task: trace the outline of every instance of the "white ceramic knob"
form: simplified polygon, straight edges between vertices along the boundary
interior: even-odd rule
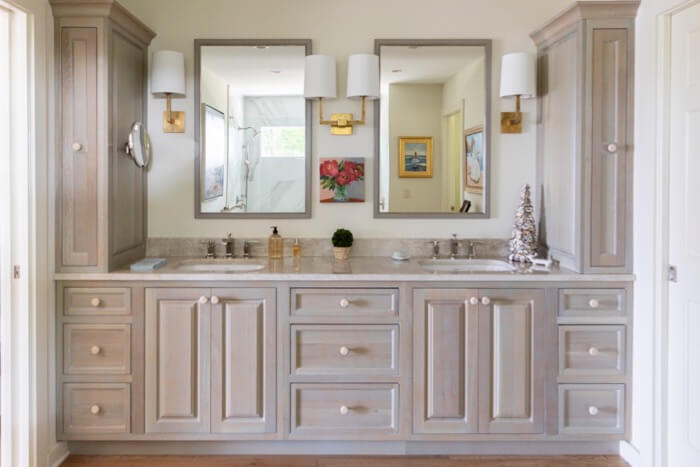
[[[478,305],[479,301],[477,297],[472,297],[469,299],[469,303],[472,305]]]
[[[350,305],[350,301],[348,299],[344,298],[342,298],[339,303],[341,308],[346,308]]]
[[[609,145],[608,143],[607,149],[609,153],[613,153],[617,152],[617,145],[614,143],[610,143]]]
[[[596,299],[591,299],[590,298],[589,303],[590,308],[598,308],[600,304],[598,300]]]
[[[349,413],[349,409],[348,407],[343,405],[343,406],[340,407],[340,411],[341,415],[347,415]]]
[[[599,413],[599,409],[598,408],[594,406],[590,406],[588,409],[589,414],[593,416],[597,415]]]
[[[90,409],[90,412],[94,415],[96,415],[100,413],[101,411],[101,409],[99,405],[92,405]]]
[[[590,347],[588,351],[589,355],[593,356],[597,356],[600,353],[598,348],[594,347]]]
[[[75,141],[72,145],[72,149],[75,151],[80,151],[82,149],[82,145],[80,143],[76,142]]]
[[[491,302],[490,298],[486,296],[482,297],[481,302],[483,305],[489,305]]]
[[[350,349],[346,346],[342,346],[339,350],[340,355],[345,356],[346,356],[350,353]]]
[[[220,300],[218,296],[212,296],[211,299],[211,303],[213,304],[217,304],[221,301]]]
[[[92,355],[97,355],[101,352],[101,348],[99,346],[95,345],[91,347],[90,351]]]
[[[201,296],[199,299],[199,303],[202,304],[207,304],[209,300],[206,296]]]
[[[90,302],[93,307],[99,307],[101,303],[101,299],[97,297],[93,297]]]

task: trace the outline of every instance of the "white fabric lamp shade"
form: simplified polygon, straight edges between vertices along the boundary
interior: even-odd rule
[[[164,94],[185,95],[185,69],[184,56],[181,52],[174,51],[163,50],[154,52],[152,62],[151,78],[152,94]]]
[[[304,95],[306,99],[336,98],[336,64],[335,57],[324,55],[308,55],[305,60],[304,83]]]
[[[500,97],[507,97],[520,95],[523,98],[531,98],[536,96],[536,82],[535,59],[533,55],[529,53],[513,53],[502,56],[501,76]]]
[[[372,54],[356,54],[350,56],[348,62],[347,89],[347,98],[358,98],[365,97],[369,99],[377,99],[379,96],[379,56]]]

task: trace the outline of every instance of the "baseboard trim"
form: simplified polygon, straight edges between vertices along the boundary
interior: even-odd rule
[[[620,441],[620,447],[619,452],[621,457],[632,467],[638,467],[642,465],[642,456],[640,451],[633,445],[627,441]]]
[[[69,449],[68,444],[64,442],[60,442],[55,444],[54,444],[48,456],[47,463],[48,467],[59,467],[66,459],[71,453]]]
[[[458,442],[392,441],[381,442],[353,441],[232,441],[195,441],[191,442],[151,441],[138,441],[106,442],[92,441],[90,442],[68,442],[68,448],[72,454],[98,455],[245,455],[440,455],[616,455],[620,453],[620,442]]]

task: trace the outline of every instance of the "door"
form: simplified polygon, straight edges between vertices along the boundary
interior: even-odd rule
[[[414,308],[413,312],[414,326],[414,433],[476,433],[478,429],[477,406],[477,321],[479,309],[476,290],[460,289],[420,289],[414,291]]]
[[[515,289],[510,290],[496,289],[479,290],[480,303],[479,323],[479,433],[543,433],[544,400],[543,373],[544,363],[544,294],[543,290]]]
[[[700,367],[700,308],[700,245],[697,240],[700,229],[700,144],[700,4],[696,3],[671,17],[671,74],[669,138],[670,143],[669,218],[669,263],[677,267],[677,282],[669,282],[668,335],[668,405],[668,465],[678,467],[697,465],[700,452]]]
[[[208,432],[210,428],[210,388],[209,384],[210,316],[211,312],[209,303],[210,289],[186,288],[150,288],[146,290],[145,313],[145,432],[150,433],[180,433]]]
[[[211,403],[213,432],[239,433],[275,433],[276,343],[276,289],[213,289],[211,298],[212,318],[211,344],[212,348],[212,393]]]

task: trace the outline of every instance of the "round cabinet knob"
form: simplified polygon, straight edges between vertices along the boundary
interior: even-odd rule
[[[92,405],[90,409],[91,414],[96,415],[100,413],[101,411],[101,407],[98,405]]]
[[[90,302],[93,307],[99,307],[101,304],[101,299],[96,297],[93,297]]]
[[[599,409],[598,408],[594,406],[590,406],[588,409],[589,414],[593,416],[597,415],[599,413]]]
[[[218,296],[212,296],[211,299],[211,303],[213,304],[217,304],[221,301],[220,300]]]
[[[339,303],[341,308],[346,308],[350,305],[350,301],[348,299],[344,298],[342,298]]]
[[[344,405],[340,407],[340,414],[342,415],[346,415],[348,414],[350,409],[346,406],[344,406]]]
[[[342,346],[341,348],[340,346],[339,352],[341,356],[346,356],[350,353],[350,349],[346,346]]]
[[[600,304],[598,300],[596,299],[591,299],[590,298],[589,303],[590,308],[598,308]]]
[[[599,354],[600,352],[598,348],[594,347],[590,347],[588,351],[589,355],[594,356],[600,355]]]
[[[91,347],[90,351],[92,355],[96,355],[100,354],[101,350],[101,349],[99,346],[95,345]]]
[[[76,142],[75,141],[72,145],[72,149],[75,151],[80,151],[82,149],[82,145],[80,143]]]
[[[469,299],[469,303],[472,305],[478,305],[479,301],[477,297],[472,297]]]
[[[609,153],[613,153],[617,152],[617,146],[615,143],[611,143],[607,145],[607,150]]]
[[[201,296],[199,299],[199,303],[202,304],[207,304],[209,300],[206,296]]]
[[[482,297],[481,302],[484,305],[489,305],[491,302],[490,298],[485,296],[486,297]]]

